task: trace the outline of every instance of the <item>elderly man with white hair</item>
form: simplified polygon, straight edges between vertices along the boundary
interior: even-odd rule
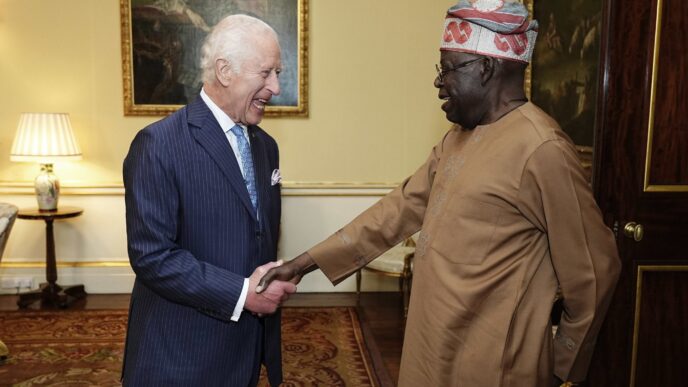
[[[231,15],[219,22],[209,34],[202,49],[203,86],[199,98],[170,116],[141,130],[134,139],[123,165],[129,258],[136,277],[132,294],[122,378],[124,386],[256,386],[262,364],[266,364],[269,383],[275,387],[282,382],[279,305],[296,289],[290,282],[276,282],[262,294],[251,291],[268,268],[275,266],[281,208],[280,195],[277,143],[259,126],[270,98],[280,92],[281,53],[277,35],[271,27],[256,18],[243,15]]]

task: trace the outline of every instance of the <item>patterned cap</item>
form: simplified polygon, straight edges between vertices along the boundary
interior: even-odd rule
[[[538,22],[534,20],[528,21],[528,12],[524,5],[516,1],[502,0],[461,0],[448,10],[444,25],[444,30],[440,50],[449,51],[458,51],[489,56],[528,63],[531,58],[537,35]]]

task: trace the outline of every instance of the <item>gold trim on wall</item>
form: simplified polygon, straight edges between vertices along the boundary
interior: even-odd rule
[[[126,267],[130,267],[130,264],[128,260],[124,260],[120,261],[71,261],[57,262],[56,266],[62,268],[99,268]],[[44,261],[2,262],[0,264],[0,269],[19,268],[44,268],[46,265],[45,259]]]
[[[688,265],[638,265],[636,284],[635,313],[633,331],[632,354],[632,358],[630,380],[630,387],[635,387],[635,379],[637,363],[637,352],[638,336],[640,320],[640,309],[642,298],[642,277],[644,272],[649,271],[688,271]]]
[[[120,196],[124,194],[124,188],[122,182],[104,183],[93,184],[95,183],[77,182],[64,184],[62,181],[60,195],[63,196]],[[0,181],[0,195],[28,195],[35,196],[35,192],[34,183],[22,181]]]
[[[133,70],[132,63],[133,51],[131,17],[131,0],[120,0],[121,48],[122,61],[124,112],[125,116],[159,116],[171,114],[184,105],[134,104]],[[265,117],[281,117],[285,116],[298,117],[308,117],[308,40],[309,36],[308,0],[297,0],[298,24],[297,48],[298,52],[297,59],[297,67],[298,99],[297,106],[267,106],[265,113]]]
[[[383,196],[396,187],[401,183],[387,182],[308,182],[285,181],[282,185],[282,196],[322,196],[327,197],[340,196],[344,197],[349,196]],[[120,196],[124,195],[123,183],[105,183],[99,184],[75,182],[71,184],[63,184],[60,192],[62,196]],[[21,181],[0,181],[0,195],[35,195],[33,183]]]
[[[650,174],[654,127],[654,123],[656,100],[657,77],[660,47],[661,43],[661,32],[662,10],[663,0],[657,0],[656,19],[656,25],[655,29],[651,79],[649,112],[648,125],[644,178],[644,192],[688,192],[688,185],[654,185],[650,184]]]

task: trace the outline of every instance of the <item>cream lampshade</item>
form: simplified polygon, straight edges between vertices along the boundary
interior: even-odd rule
[[[81,151],[74,136],[68,113],[22,113],[12,147],[10,157],[10,161],[37,162],[41,164],[41,173],[36,177],[35,188],[39,210],[47,211],[56,210],[60,187],[58,178],[52,172],[54,162],[77,160],[81,160]]]

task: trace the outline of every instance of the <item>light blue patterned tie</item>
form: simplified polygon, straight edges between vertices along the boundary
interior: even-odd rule
[[[255,182],[254,169],[250,145],[247,139],[244,135],[243,129],[240,125],[236,125],[230,129],[237,140],[239,151],[242,161],[242,166],[244,174],[244,180],[254,209],[257,209],[257,192]]]

